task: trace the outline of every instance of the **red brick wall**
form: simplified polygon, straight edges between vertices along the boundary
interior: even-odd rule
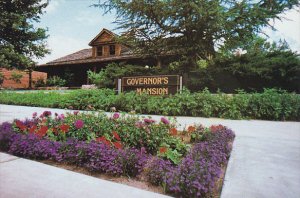
[[[4,76],[5,78],[3,83],[1,86],[1,87],[6,88],[11,88],[15,89],[22,88],[28,88],[29,86],[29,74],[25,72],[16,70],[12,70],[0,69],[0,71]],[[47,73],[33,71],[32,74],[32,81],[36,81],[37,79],[41,78],[45,80],[47,79]],[[10,79],[13,72],[22,74],[23,75],[21,79],[20,78],[21,83],[16,83],[15,81],[11,80]],[[32,87],[34,87],[34,83],[32,83]]]

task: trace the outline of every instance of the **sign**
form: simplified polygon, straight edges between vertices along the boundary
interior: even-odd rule
[[[128,91],[135,91],[138,93],[145,93],[151,95],[166,95],[173,94],[177,93],[180,89],[181,87],[180,83],[182,78],[177,75],[160,75],[158,76],[140,76],[128,77],[124,77],[121,79],[119,79],[118,87],[119,91],[121,86],[121,92]]]

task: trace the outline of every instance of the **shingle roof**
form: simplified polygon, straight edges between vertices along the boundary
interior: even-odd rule
[[[48,64],[56,63],[61,62],[71,61],[78,60],[82,60],[90,58],[92,58],[92,48],[88,48],[90,49],[84,49],[71,54],[65,56],[54,60],[47,63]]]
[[[122,46],[120,55],[116,56],[116,55],[105,57],[93,57],[92,54],[92,48],[84,49],[57,59],[49,62],[45,64],[39,65],[40,67],[47,66],[57,65],[78,64],[85,63],[100,62],[113,61],[130,59],[139,57],[130,50],[127,46],[123,45]],[[90,44],[96,40],[100,36],[105,32],[112,35],[112,36],[117,37],[117,35],[110,31],[106,29],[103,29],[90,43]]]
[[[92,58],[92,48],[86,49],[81,50],[76,52],[57,59],[49,62],[48,63],[39,65],[39,67],[57,65],[63,65],[76,64],[85,63],[102,62],[111,61],[124,60],[128,59],[139,58],[139,56],[134,54],[129,48],[125,47],[124,46],[121,50],[121,54],[117,56],[101,57]]]

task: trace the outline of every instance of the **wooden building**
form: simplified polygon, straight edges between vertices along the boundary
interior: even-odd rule
[[[124,62],[128,64],[145,65],[155,65],[156,61],[152,57],[147,58],[143,58],[135,54],[127,47],[117,42],[117,35],[107,29],[103,29],[89,44],[90,48],[81,50],[72,54],[62,57],[52,61],[45,64],[39,65],[36,69],[37,71],[46,72],[49,77],[57,75],[56,76],[64,77],[65,73],[69,72],[73,74],[73,81],[68,85],[76,87],[88,83],[87,75],[87,71],[90,70],[98,72],[108,64],[114,62],[118,63],[120,62]]]

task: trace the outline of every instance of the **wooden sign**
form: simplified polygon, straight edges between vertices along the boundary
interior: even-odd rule
[[[178,92],[180,90],[181,86],[180,87],[181,78],[177,75],[160,75],[158,76],[140,76],[128,77],[124,77],[119,81],[118,86],[119,90],[121,86],[121,90],[122,92],[131,91],[135,91],[138,93],[145,93],[151,95],[165,95],[174,94]]]

